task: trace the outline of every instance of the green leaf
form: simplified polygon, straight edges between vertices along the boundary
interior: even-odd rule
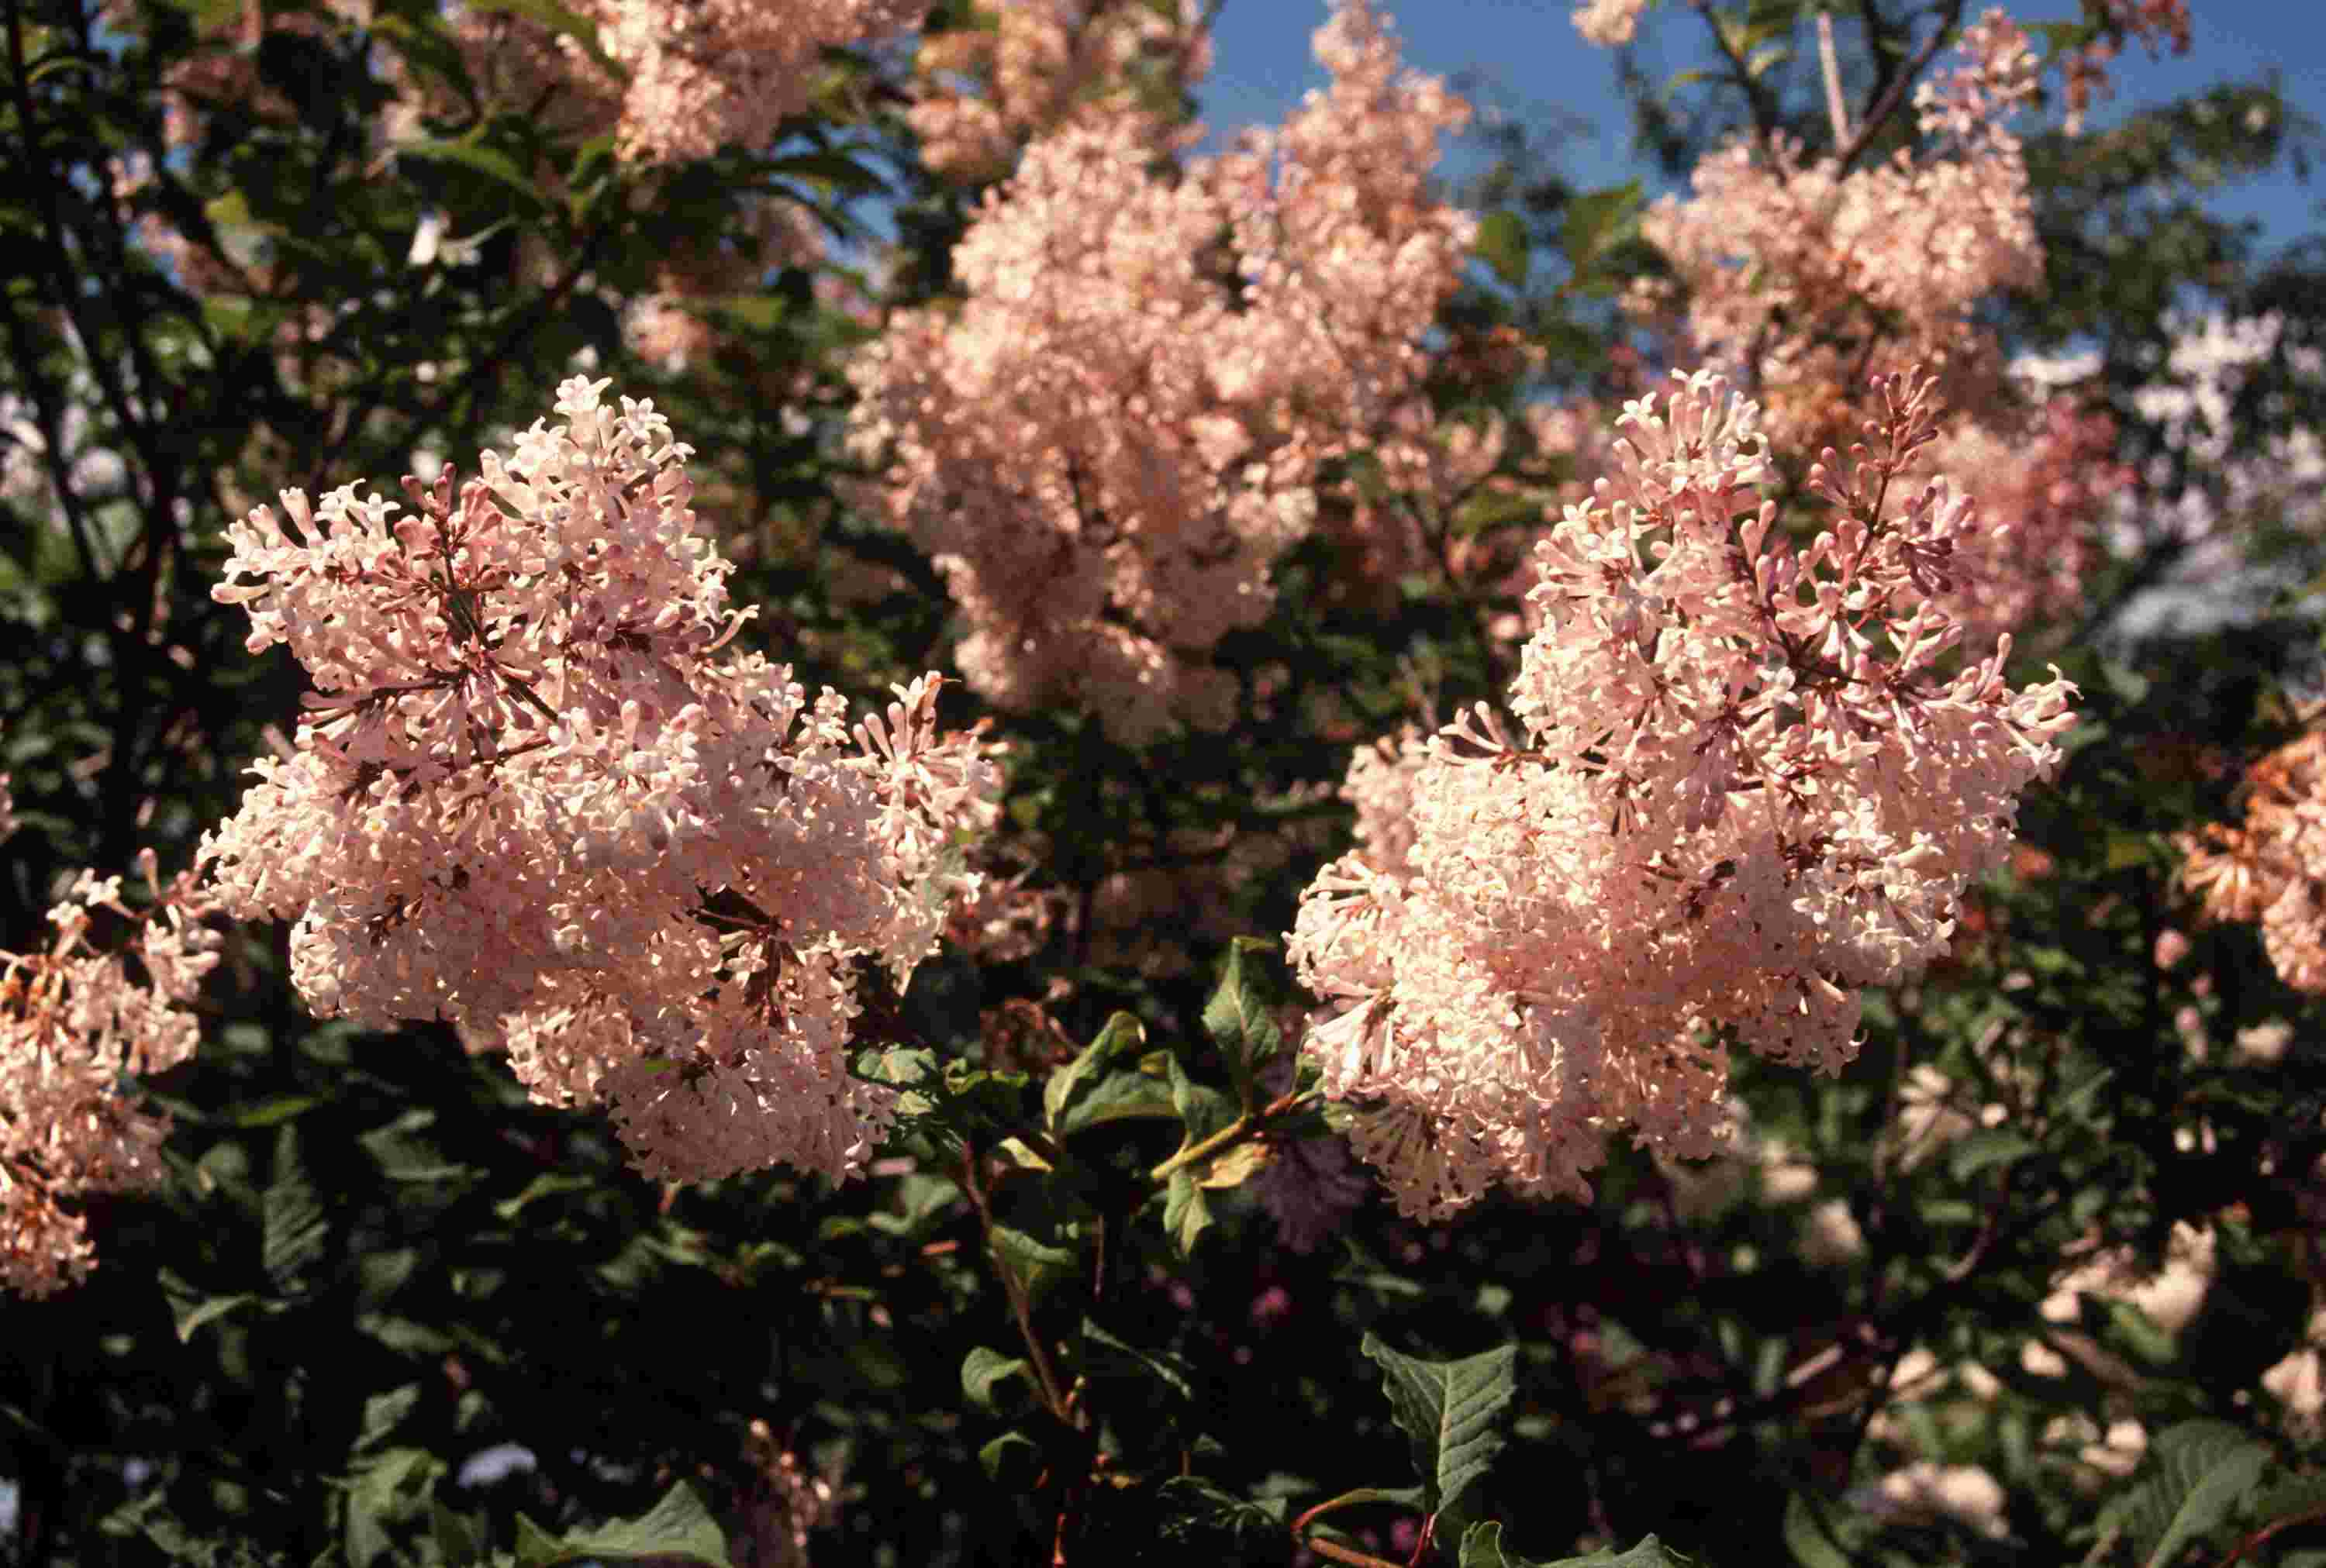
[[[1479,222],[1474,250],[1506,284],[1513,288],[1523,287],[1530,270],[1530,239],[1523,219],[1516,213],[1504,209],[1488,213]]]
[[[431,1527],[438,1548],[448,1563],[456,1565],[480,1563],[488,1558],[488,1536],[483,1520],[472,1515],[454,1513],[440,1501],[431,1498]]]
[[[1213,1221],[1203,1190],[1190,1169],[1183,1168],[1171,1174],[1166,1194],[1165,1228],[1183,1256],[1191,1256],[1197,1239]]]
[[[1262,970],[1259,952],[1275,945],[1261,939],[1241,936],[1234,938],[1223,960],[1219,980],[1202,1015],[1202,1025],[1222,1052],[1244,1107],[1251,1109],[1258,1106],[1257,1069],[1280,1051],[1283,1042],[1261,983]]]
[[[896,1192],[900,1212],[878,1211],[869,1216],[871,1227],[885,1234],[907,1238],[924,1231],[962,1196],[959,1186],[952,1178],[917,1171],[902,1178]]]
[[[2250,1515],[2253,1523],[2263,1529],[2294,1519],[2326,1513],[2326,1472],[2293,1477],[2272,1486],[2256,1500]]]
[[[2228,1423],[2200,1419],[2175,1424],[2154,1438],[2131,1488],[2111,1501],[2101,1516],[2100,1526],[2122,1527],[2149,1568],[2159,1568],[2176,1560],[2184,1547],[2221,1523],[2239,1501],[2253,1492],[2271,1458],[2270,1449]]]
[[[1180,1545],[1218,1545],[1222,1536],[1229,1546],[1262,1554],[1280,1540],[1286,1528],[1287,1499],[1279,1496],[1256,1502],[1234,1496],[1202,1477],[1187,1475],[1168,1479],[1158,1491],[1164,1513],[1157,1530],[1165,1542]]]
[[[1464,1533],[1460,1542],[1458,1560],[1459,1568],[1540,1568],[1538,1564],[1504,1551],[1501,1544],[1502,1526],[1498,1521],[1481,1521],[1471,1525]]]
[[[677,1558],[721,1568],[734,1568],[727,1554],[726,1538],[716,1519],[689,1482],[679,1481],[645,1515],[634,1520],[614,1522],[594,1531],[568,1535],[560,1545],[557,1562],[581,1557],[631,1557]]]
[[[1349,453],[1344,461],[1347,480],[1354,486],[1363,498],[1375,506],[1384,502],[1392,493],[1386,469],[1378,456],[1371,450],[1359,450]]]
[[[2126,1301],[2105,1300],[2095,1303],[2093,1297],[2084,1297],[2088,1311],[2096,1304],[2102,1319],[2108,1348],[2120,1350],[2155,1369],[2168,1369],[2178,1357],[2178,1339],[2174,1333],[2160,1325],[2137,1305]]]
[[[1135,1015],[1125,1012],[1115,1012],[1092,1043],[1069,1065],[1053,1075],[1044,1088],[1045,1112],[1050,1127],[1063,1132],[1065,1120],[1079,1099],[1093,1090],[1114,1059],[1144,1044],[1144,1026]]]
[[[2114,871],[2144,866],[2171,866],[2177,858],[2177,854],[2161,835],[2111,829],[2106,835],[2105,869]]]
[[[548,209],[545,199],[513,158],[498,150],[470,142],[430,138],[398,144],[394,150],[397,157],[459,165],[486,176],[524,198],[531,209],[539,212]]]
[[[1820,1517],[1802,1497],[1796,1493],[1789,1499],[1782,1526],[1783,1543],[1801,1568],[1852,1568],[1851,1561],[1836,1542]]]
[[[1190,1369],[1183,1359],[1169,1353],[1145,1350],[1129,1343],[1086,1316],[1082,1323],[1084,1364],[1093,1378],[1134,1379],[1149,1391],[1145,1404],[1153,1406],[1156,1384],[1184,1404],[1194,1398]]]
[[[1506,527],[1541,524],[1549,510],[1542,494],[1528,489],[1505,490],[1481,489],[1464,500],[1452,513],[1450,522],[1453,532],[1457,537],[1473,538]]]
[[[1949,1150],[1949,1167],[1956,1181],[1967,1181],[1986,1168],[2008,1164],[2035,1151],[2039,1146],[2023,1135],[2004,1127],[1980,1128],[1957,1140]]]
[[[324,1101],[321,1096],[304,1094],[274,1096],[238,1110],[231,1119],[234,1126],[248,1128],[272,1126],[295,1118]]]
[[[628,72],[605,53],[599,41],[599,26],[553,0],[470,0],[471,9],[485,13],[507,12],[522,16],[557,34],[572,38],[598,65],[619,79],[627,79]]]
[[[1618,185],[1577,194],[1568,202],[1562,217],[1559,240],[1576,275],[1590,271],[1597,255],[1633,230],[1645,203],[1641,181],[1635,180]]]
[[[1019,1168],[1037,1172],[1047,1172],[1053,1168],[1051,1162],[1019,1137],[1011,1137],[1003,1139],[997,1151],[1013,1165]]]
[[[964,1395],[979,1408],[991,1412],[996,1409],[994,1392],[999,1384],[1010,1378],[1030,1373],[1029,1362],[1022,1358],[1009,1358],[989,1348],[981,1346],[969,1351],[961,1369],[961,1381]]]
[[[1163,1064],[1169,1086],[1174,1111],[1186,1127],[1181,1148],[1190,1147],[1224,1129],[1238,1118],[1236,1102],[1222,1090],[1191,1078],[1176,1054],[1165,1054]]]
[[[563,1545],[533,1522],[529,1517],[521,1512],[516,1517],[516,1562],[518,1568],[543,1568],[558,1561],[563,1552]]]
[[[418,1404],[421,1391],[417,1382],[405,1384],[387,1393],[369,1396],[365,1401],[360,1432],[355,1446],[358,1452],[384,1439],[405,1419]]]
[[[204,217],[217,228],[223,231],[245,229],[264,229],[272,227],[261,223],[252,212],[247,193],[239,190],[230,190],[203,203]]]
[[[1504,1549],[1501,1542],[1502,1525],[1494,1520],[1472,1524],[1461,1537],[1459,1568],[1693,1568],[1690,1560],[1664,1547],[1654,1535],[1649,1535],[1631,1549],[1619,1552],[1611,1547],[1587,1555],[1542,1562],[1522,1558]]]
[[[999,1225],[992,1231],[991,1244],[998,1259],[1015,1275],[1024,1286],[1030,1301],[1038,1301],[1056,1284],[1074,1272],[1078,1259],[1073,1251],[1037,1240],[1028,1233]]]
[[[358,1474],[348,1488],[345,1531],[347,1554],[352,1568],[368,1568],[393,1549],[387,1527],[417,1512],[427,1486],[447,1468],[442,1461],[422,1448],[401,1448],[386,1452],[377,1462]]]
[[[401,1182],[433,1182],[465,1174],[470,1168],[447,1160],[433,1139],[421,1135],[434,1123],[436,1112],[426,1109],[414,1109],[357,1139],[390,1180]]]
[[[247,1292],[202,1297],[177,1274],[165,1268],[158,1276],[166,1299],[170,1304],[179,1342],[185,1343],[206,1323],[223,1317],[241,1306],[256,1303],[270,1315],[287,1308],[290,1304]]]
[[[1253,1137],[1236,1144],[1225,1153],[1208,1161],[1199,1183],[1202,1188],[1212,1190],[1230,1190],[1241,1185],[1261,1171],[1269,1164],[1273,1153],[1270,1146]]]
[[[268,1276],[279,1284],[287,1283],[324,1251],[329,1229],[325,1208],[302,1161],[296,1123],[284,1124],[276,1140],[273,1179],[263,1196],[262,1263]]]
[[[514,1220],[529,1205],[540,1199],[568,1192],[585,1190],[598,1185],[596,1178],[577,1174],[551,1172],[537,1175],[516,1196],[497,1202],[494,1206],[495,1216],[504,1220]]]
[[[888,183],[873,170],[842,153],[827,150],[808,152],[779,158],[766,166],[768,173],[777,176],[813,180],[830,185],[838,193],[848,195],[888,195]]]
[[[1494,1422],[1515,1394],[1515,1343],[1456,1360],[1435,1363],[1394,1351],[1368,1331],[1361,1344],[1362,1353],[1380,1366],[1395,1421],[1406,1434],[1417,1470],[1428,1490],[1430,1513],[1449,1514],[1457,1508],[1464,1494],[1485,1471],[1504,1441]]]
[[[979,1449],[979,1462],[990,1480],[1005,1486],[1030,1481],[1039,1470],[1040,1450],[1025,1433],[1012,1430],[991,1440]]]
[[[1168,1084],[1136,1072],[1117,1072],[1107,1074],[1085,1093],[1079,1095],[1056,1129],[1063,1137],[1112,1122],[1128,1119],[1177,1119],[1180,1115]]]

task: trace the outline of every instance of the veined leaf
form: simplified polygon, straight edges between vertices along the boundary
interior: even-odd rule
[[[1465,1492],[1483,1475],[1505,1442],[1495,1422],[1515,1394],[1515,1343],[1453,1361],[1430,1362],[1391,1350],[1369,1331],[1362,1343],[1363,1353],[1382,1369],[1384,1387],[1397,1424],[1407,1435],[1416,1467],[1428,1489],[1430,1512],[1442,1514],[1456,1508]]]
[[[1059,1131],[1078,1099],[1093,1091],[1107,1066],[1118,1056],[1139,1047],[1144,1041],[1144,1026],[1135,1015],[1118,1011],[1071,1064],[1053,1075],[1044,1088],[1045,1112],[1050,1127]]]

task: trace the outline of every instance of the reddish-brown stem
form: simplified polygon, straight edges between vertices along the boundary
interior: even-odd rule
[[[2319,1508],[2291,1516],[2273,1522],[2241,1539],[2227,1558],[2223,1559],[2218,1568],[2231,1568],[2250,1552],[2262,1545],[2281,1531],[2303,1525],[2326,1521],[2326,1508]]]
[[[991,1252],[1048,1409],[1063,1424],[1074,1424],[1071,1407],[1030,1318],[1030,1303],[1023,1285],[994,1244],[995,1226],[988,1196],[979,1179],[977,1149],[965,1143],[963,1157],[963,1184],[979,1214]]]

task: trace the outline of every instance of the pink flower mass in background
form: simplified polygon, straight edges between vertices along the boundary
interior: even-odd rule
[[[1179,722],[1216,729],[1233,714],[1233,681],[1205,657],[1227,631],[1262,624],[1271,608],[1270,565],[1315,525],[1318,465],[1363,444],[1417,380],[1425,362],[1420,339],[1458,278],[1474,222],[1427,194],[1439,139],[1468,116],[1439,81],[1400,71],[1393,40],[1364,0],[1347,0],[1315,41],[1335,86],[1307,102],[1283,127],[1160,179],[1153,165],[1168,149],[1143,112],[1100,107],[1032,143],[1011,181],[991,196],[954,256],[967,298],[962,307],[899,312],[852,374],[861,391],[853,438],[869,457],[891,456],[890,476],[864,496],[934,559],[972,626],[957,654],[972,689],[1008,710],[1063,702],[1097,711],[1116,738],[1135,743]]]
[[[1978,303],[2041,275],[2021,142],[2004,124],[2034,96],[2037,62],[2021,29],[1991,10],[1914,98],[1921,147],[1875,164],[1766,137],[1717,151],[1642,224],[1672,271],[1624,302],[1673,364],[1708,363],[1757,388],[1747,403],[1711,369],[1623,405],[1530,409],[1530,447],[1569,468],[1517,577],[1531,628],[1510,693],[1518,732],[1485,710],[1352,765],[1359,848],[1328,866],[1303,900],[1290,950],[1301,980],[1338,1011],[1305,1042],[1329,1095],[1362,1105],[1353,1137],[1409,1213],[1442,1218],[1493,1184],[1579,1196],[1611,1134],[1700,1157],[1726,1137],[1726,1046],[1833,1072],[1853,1053],[1858,988],[1908,978],[1945,951],[1964,886],[2002,860],[2019,791],[2055,765],[2072,687],[2004,682],[2013,629],[2073,607],[2109,499],[2126,485],[2106,416],[2014,383]],[[454,1023],[550,1102],[606,1104],[642,1170],[697,1180],[780,1162],[837,1177],[859,1173],[892,1121],[895,1092],[849,1072],[861,964],[903,984],[944,929],[1010,919],[973,860],[1002,782],[977,739],[937,732],[933,673],[851,730],[845,704],[759,655],[721,653],[742,623],[665,418],[583,378],[469,483],[405,481],[412,512],[351,487],[250,512],[214,596],[251,613],[250,651],[286,644],[314,682],[299,731],[202,848],[205,897],[234,918],[293,917],[295,983],[318,1016]],[[1447,508],[1519,455],[1503,422],[1439,424],[1419,392],[1478,227],[1428,183],[1469,106],[1400,62],[1394,32],[1368,0],[1339,0],[1314,42],[1332,86],[1214,158],[1161,106],[1199,82],[1210,55],[1194,12],[1003,0],[981,23],[926,41],[908,114],[941,173],[999,172],[953,256],[959,299],[891,313],[851,366],[856,501],[928,556],[962,613],[961,678],[1000,710],[1082,709],[1125,746],[1233,720],[1239,683],[1209,656],[1223,636],[1269,619],[1276,563],[1315,530],[1385,589],[1430,559],[1400,496]],[[603,135],[647,166],[761,140],[803,103],[814,50],[899,32],[920,6],[838,4],[669,13],[634,4],[593,9],[604,58],[511,16],[464,20],[476,81],[546,105],[551,135]],[[713,341],[680,302],[748,287],[752,266],[823,254],[814,226],[762,199],[758,258],[675,251],[626,318],[633,348],[675,370]],[[200,135],[200,106],[252,88],[225,66],[175,84],[179,140]],[[1764,488],[1804,483],[1830,515],[1815,536],[1790,540]],[[1641,6],[1601,4],[1576,14],[1586,37],[1622,42]],[[1323,478],[1354,454],[1375,459],[1390,496]],[[2137,36],[2174,23],[2154,7],[2121,20]]]

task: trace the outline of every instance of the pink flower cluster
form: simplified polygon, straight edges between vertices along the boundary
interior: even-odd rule
[[[782,119],[806,107],[824,49],[899,32],[919,25],[928,0],[592,0],[586,12],[600,23],[600,40],[607,54],[628,71],[617,144],[625,158],[646,162],[680,162],[707,156],[727,144],[754,147],[770,141]]]
[[[854,962],[877,960],[901,982],[935,944],[954,893],[974,889],[963,847],[990,822],[998,775],[972,738],[936,732],[933,674],[853,728],[837,693],[810,699],[784,665],[721,650],[747,617],[726,608],[724,563],[692,509],[684,447],[648,402],[601,406],[603,383],[574,378],[559,387],[556,426],[538,422],[456,493],[449,468],[431,491],[407,478],[416,514],[348,486],[312,504],[297,490],[231,528],[228,578],[212,595],[249,610],[252,652],[285,643],[317,686],[288,755],[257,759],[241,810],[202,843],[222,907],[240,918],[293,914],[293,979],[312,1010],[377,1026],[442,1017],[474,1040],[507,1044],[516,1073],[544,1101],[608,1103],[640,1167],[670,1179],[707,1179],[780,1161],[839,1178],[856,1173],[892,1112],[892,1092],[848,1073]]]
[[[1572,22],[1586,42],[1603,47],[1614,47],[1631,43],[1647,0],[1587,0],[1572,12]]]
[[[2187,52],[2191,43],[2191,26],[2187,0],[2087,0],[2087,13],[2095,11],[2110,34],[2068,54],[2062,63],[2068,110],[2065,130],[2071,135],[2077,134],[2092,102],[2113,96],[2107,68],[2118,51],[2120,36],[2139,40],[2154,59],[2163,43],[2169,42],[2176,54]]]
[[[643,360],[672,373],[683,372],[690,363],[710,357],[721,337],[712,321],[689,306],[693,304],[758,293],[768,273],[788,266],[812,267],[825,257],[824,234],[813,214],[795,201],[757,194],[746,199],[738,244],[678,235],[654,264],[653,288],[627,301],[622,320],[625,346]]]
[[[2313,730],[2261,757],[2247,770],[2242,785],[2246,811],[2242,829],[2211,823],[2176,840],[2186,857],[2181,876],[2183,886],[2200,897],[2204,917],[2210,921],[2258,923],[2268,957],[2283,980],[2295,990],[2314,994],[2326,991],[2326,732]]]
[[[41,1297],[79,1281],[95,1261],[83,1218],[61,1206],[84,1195],[154,1185],[164,1175],[158,1154],[168,1119],[140,1109],[121,1090],[123,1075],[161,1072],[192,1054],[200,1028],[188,1007],[218,960],[219,934],[200,923],[210,906],[187,873],[163,886],[149,849],[139,862],[154,903],[140,915],[122,903],[121,879],[82,872],[48,915],[56,937],[46,951],[0,954],[0,1288]],[[120,951],[98,951],[89,939],[98,909],[135,923]],[[0,779],[0,839],[15,827],[4,777]],[[134,979],[124,959],[134,950],[145,979]]]
[[[1443,134],[1463,123],[1467,108],[1436,80],[1400,71],[1394,42],[1365,0],[1343,0],[1314,42],[1334,80],[1278,130],[1168,180],[1156,173],[1149,129],[1137,116],[1073,124],[1031,145],[1015,179],[990,199],[954,258],[968,297],[960,308],[901,312],[852,374],[862,394],[854,432],[859,450],[892,459],[885,483],[866,487],[865,499],[933,555],[972,625],[957,657],[970,685],[1010,709],[1065,700],[1097,709],[1112,735],[1136,742],[1178,722],[1214,728],[1228,717],[1235,682],[1206,657],[1222,636],[1269,614],[1270,564],[1312,526],[1317,467],[1379,423],[1417,378],[1423,334],[1454,283],[1475,231],[1472,219],[1430,199],[1424,185]]]
[[[1635,312],[1663,328],[1679,356],[1705,356],[1750,383],[1764,402],[1764,427],[1778,450],[1808,453],[1848,439],[1856,419],[1854,388],[1866,371],[1918,363],[1936,369],[1946,402],[1972,414],[1956,422],[1930,456],[1934,466],[1960,478],[1991,526],[1960,542],[1944,608],[1975,643],[2072,609],[2100,552],[2105,515],[2135,478],[2114,456],[2114,423],[2064,396],[2033,402],[2005,376],[2000,341],[1974,319],[1977,306],[1997,289],[2037,283],[2043,261],[2033,220],[2023,148],[2004,123],[2034,95],[2038,66],[2024,32],[1996,10],[1963,30],[1959,65],[1914,94],[1927,153],[1897,153],[1887,164],[1845,169],[1834,155],[1810,161],[1789,141],[1733,144],[1698,167],[1692,199],[1666,198],[1647,214],[1642,231],[1672,259],[1679,287],[1640,284],[1629,302]],[[1584,479],[1608,471],[1604,444],[1595,434],[1537,419],[1539,445],[1569,454]],[[1835,100],[1837,132],[1847,135],[1846,106]]]
[[[1688,302],[1681,333],[1696,352],[1726,367],[1754,366],[1772,438],[1786,449],[1811,451],[1848,438],[1856,387],[1868,366],[1921,364],[1939,371],[1950,406],[1985,408],[1999,393],[2002,358],[1993,334],[1973,324],[1972,306],[1995,289],[2038,282],[2042,264],[2021,143],[2001,123],[2034,93],[2037,65],[2024,32],[1996,10],[1966,30],[1959,46],[1967,62],[1916,93],[1921,131],[1947,155],[1919,160],[1903,148],[1888,163],[1846,170],[1831,156],[1806,161],[1798,146],[1780,137],[1761,150],[1742,142],[1709,158],[1695,172],[1692,199],[1663,198],[1644,217],[1643,234],[1671,258]],[[1664,298],[1642,291],[1633,303],[1645,313],[1661,309]]]
[[[1581,1194],[1612,1131],[1675,1155],[1708,1155],[1727,1132],[1726,1044],[1831,1072],[1854,1054],[1859,988],[1908,977],[1945,950],[1965,886],[2006,855],[2018,793],[2056,765],[2073,688],[2063,678],[2014,691],[2001,675],[2009,641],[1944,673],[1961,631],[1940,607],[1949,558],[1979,522],[1944,478],[1911,478],[1936,430],[1931,380],[1876,377],[1875,414],[1847,461],[1828,449],[1810,481],[1835,519],[1805,550],[1792,546],[1756,488],[1770,472],[1756,409],[1701,372],[1670,394],[1625,404],[1618,473],[1537,546],[1539,622],[1511,692],[1520,738],[1484,705],[1434,736],[1359,754],[1346,788],[1359,806],[1359,849],[1327,867],[1304,895],[1289,948],[1304,985],[1344,1009],[1305,1040],[1330,1095],[1365,1102],[1351,1139],[1410,1216],[1442,1218],[1500,1181],[1525,1192]]]
[[[1073,121],[1144,116],[1158,146],[1180,97],[1207,72],[1212,53],[1198,0],[1159,5],[1149,0],[996,0],[975,8],[973,24],[926,37],[916,60],[916,100],[907,115],[921,143],[922,160],[931,171],[965,180],[995,179],[1006,173],[1022,142]]]
[[[1988,643],[2003,633],[2075,613],[2085,601],[2083,581],[2102,557],[2101,530],[2112,505],[2129,492],[2138,476],[2116,458],[2117,431],[2113,418],[2062,394],[2048,400],[2024,421],[1962,421],[1947,430],[1931,450],[1930,461],[1938,470],[1966,477],[1965,486],[1983,516],[1997,524],[1960,540],[1948,572],[1952,584],[1941,601],[1972,644]]]
[[[576,0],[570,11],[593,26],[597,55],[572,34],[555,32],[527,15],[458,9],[446,19],[471,85],[487,108],[525,114],[554,140],[582,139],[612,129],[621,158],[637,162],[670,163],[706,157],[728,144],[758,148],[773,139],[781,122],[808,106],[824,50],[889,36],[916,27],[928,0]],[[401,59],[390,56],[389,79],[407,95],[389,118],[395,140],[414,135],[421,116],[465,116],[464,100],[446,81],[407,84]]]

